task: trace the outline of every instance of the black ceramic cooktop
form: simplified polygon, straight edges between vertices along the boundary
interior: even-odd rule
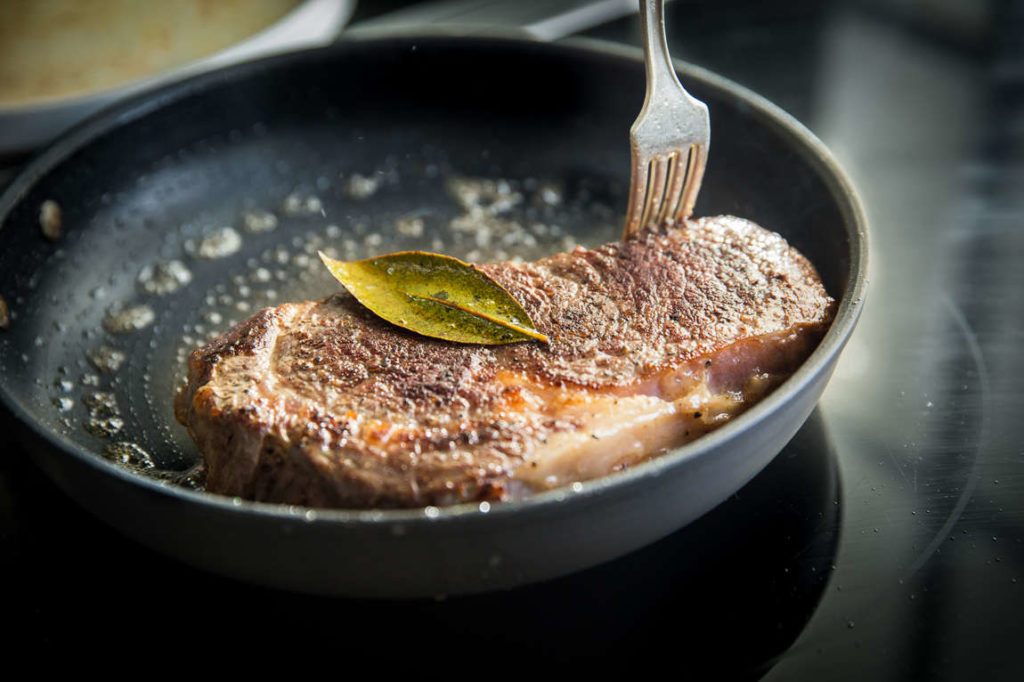
[[[669,5],[669,40],[673,53],[752,88],[799,118],[831,148],[860,191],[871,226],[871,279],[866,310],[818,409],[786,450],[757,478],[708,516],[651,547],[583,573],[509,593],[423,602],[378,602],[302,597],[239,584],[191,569],[140,547],[100,524],[59,492],[5,433],[0,436],[0,561],[5,619],[19,625],[11,651],[111,648],[126,638],[166,656],[200,640],[225,652],[243,646],[339,653],[349,663],[362,659],[461,675],[536,670],[545,658],[602,665],[668,663],[673,674],[701,679],[836,680],[1024,680],[1024,355],[1024,11],[1018,2],[678,2]],[[588,31],[587,36],[637,45],[637,20],[631,16]]]

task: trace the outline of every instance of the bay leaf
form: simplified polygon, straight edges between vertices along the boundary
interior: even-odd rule
[[[502,286],[476,267],[453,257],[418,251],[405,251],[357,261],[337,261],[320,252],[320,258],[331,273],[362,304],[380,317],[396,325],[426,336],[464,343],[496,345],[533,340],[548,342],[547,337],[534,329],[534,324],[524,309]]]

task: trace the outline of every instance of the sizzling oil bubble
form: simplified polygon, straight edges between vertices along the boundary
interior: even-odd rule
[[[185,249],[187,253],[196,257],[209,260],[223,258],[234,254],[241,248],[242,242],[241,236],[233,227],[222,227],[197,240],[190,239],[185,242]]]
[[[282,212],[288,216],[309,216],[321,214],[323,210],[323,205],[319,197],[310,194],[306,194],[299,192],[292,192],[283,201],[281,207]]]
[[[358,173],[353,173],[349,178],[346,187],[346,191],[349,196],[356,199],[366,199],[373,195],[378,189],[381,183],[382,177],[379,175],[366,176]]]
[[[467,258],[472,261],[487,260],[487,251],[494,247],[523,246],[532,247],[537,245],[537,239],[525,229],[522,220],[508,215],[523,203],[523,194],[514,189],[510,181],[467,178],[451,178],[446,183],[446,189],[453,200],[463,209],[463,213],[450,221],[449,226],[455,233],[466,233],[472,237],[476,249],[467,254]],[[508,254],[501,248],[497,248],[490,257],[497,260],[504,260]]]
[[[46,200],[41,204],[39,212],[39,223],[41,232],[46,239],[53,242],[57,241],[63,236],[62,219],[62,212],[61,208],[57,202],[52,200]]]
[[[128,304],[109,309],[103,321],[103,326],[106,331],[115,334],[123,334],[138,331],[152,324],[155,318],[155,314],[152,308],[143,304]]]
[[[395,231],[403,236],[414,237],[422,237],[425,225],[423,218],[414,216],[405,216],[395,221]]]
[[[256,210],[247,212],[242,215],[242,223],[246,231],[252,233],[259,233],[272,231],[277,227],[278,223],[277,216],[270,212],[262,210]]]
[[[108,416],[119,414],[116,398],[113,393],[101,391],[87,392],[82,396],[81,401],[91,415],[100,416]]]
[[[172,293],[189,284],[192,280],[192,273],[181,260],[171,260],[166,262],[146,266],[140,271],[137,281],[138,288],[144,293],[152,295],[164,295]]]
[[[522,193],[513,189],[512,182],[502,179],[455,177],[447,180],[445,186],[448,193],[466,212],[482,212],[494,215],[508,212],[522,202],[524,197]]]
[[[59,412],[65,412],[69,411],[74,407],[74,403],[73,399],[67,396],[54,397],[52,402]]]
[[[114,394],[107,392],[98,391],[88,393],[82,396],[81,400],[87,411],[87,418],[82,424],[84,429],[91,434],[98,437],[109,438],[118,434],[124,426]]]
[[[103,454],[105,458],[118,464],[133,469],[152,469],[156,466],[152,457],[146,450],[136,443],[128,441],[120,441],[108,445],[104,450]]]
[[[545,183],[538,188],[536,196],[541,203],[551,206],[556,206],[562,203],[564,198],[562,189],[557,185],[553,183]]]
[[[107,345],[103,344],[92,349],[87,353],[89,361],[100,371],[104,373],[111,373],[115,372],[122,366],[126,359],[125,354],[121,351]]]
[[[206,484],[206,470],[204,464],[199,464],[194,466],[186,471],[175,474],[171,480],[178,485],[193,490],[205,490]]]
[[[113,416],[104,418],[94,417],[89,417],[83,424],[85,430],[96,437],[109,438],[117,435],[124,428],[124,421],[119,417]]]

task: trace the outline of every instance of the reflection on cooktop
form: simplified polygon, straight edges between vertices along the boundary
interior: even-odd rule
[[[910,670],[925,670],[942,652],[921,644],[931,631],[953,631],[963,609],[954,593],[928,588],[952,579],[956,558],[979,553],[978,545],[991,539],[977,537],[962,521],[986,513],[996,495],[987,492],[979,498],[978,490],[1000,487],[980,477],[991,409],[990,378],[974,332],[958,306],[947,298],[924,303],[886,327],[900,339],[914,335],[916,341],[878,352],[879,345],[850,344],[847,366],[838,370],[820,408],[827,417],[830,444],[836,449],[844,494],[842,529],[830,588],[823,597],[814,620],[769,678],[792,679],[795,670],[814,679],[840,662],[861,660],[864,649],[884,651],[886,660],[899,662]],[[924,625],[895,639],[883,623],[894,620]]]

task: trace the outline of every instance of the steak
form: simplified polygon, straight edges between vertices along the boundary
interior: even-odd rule
[[[205,458],[208,491],[255,500],[322,507],[408,507],[510,499],[623,469],[723,425],[772,390],[805,360],[831,322],[835,307],[809,261],[776,234],[735,216],[696,219],[590,250],[579,248],[528,264],[497,263],[478,266],[515,296],[550,342],[492,346],[464,345],[420,336],[382,321],[346,293],[262,310],[190,355],[188,380],[175,399],[176,418],[187,428]]]

